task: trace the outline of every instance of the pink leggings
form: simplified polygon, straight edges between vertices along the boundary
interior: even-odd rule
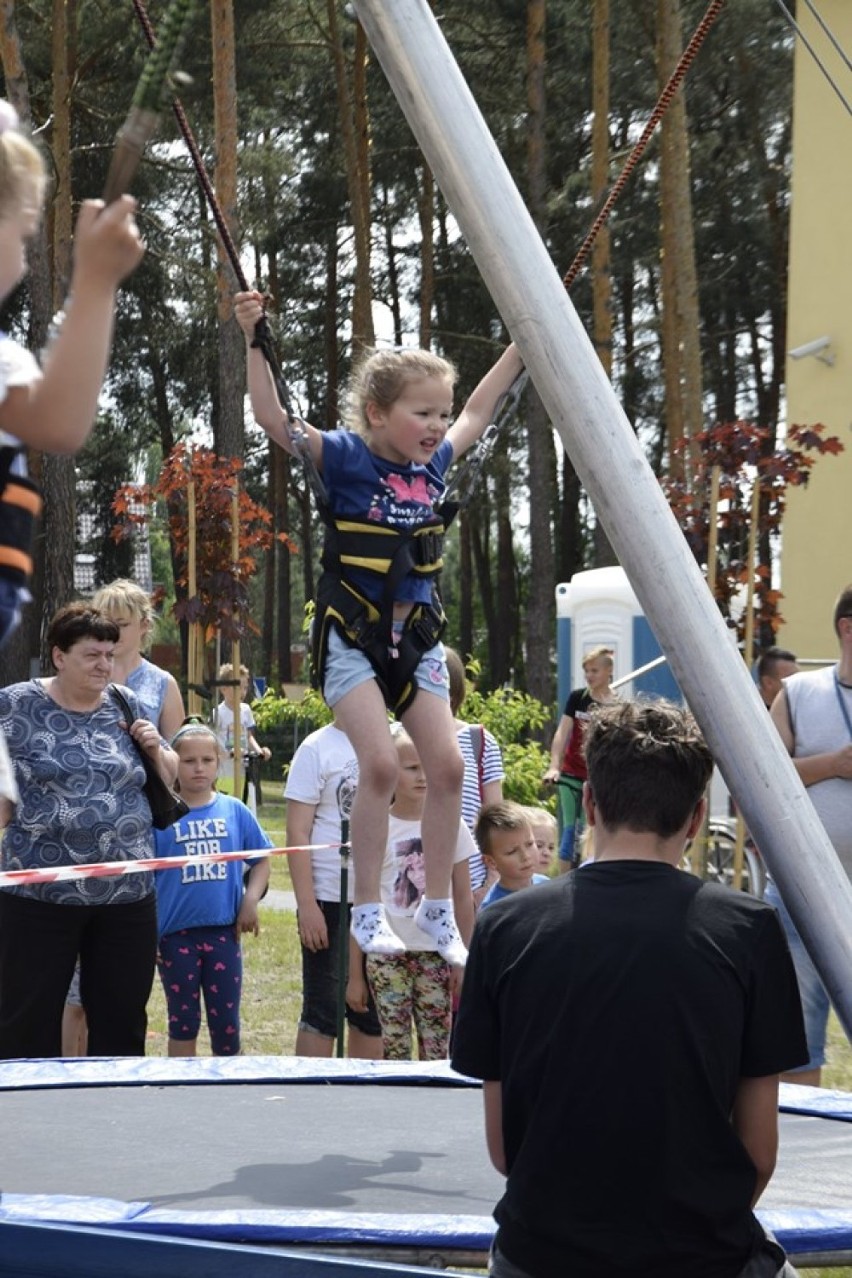
[[[201,1020],[201,997],[203,993],[212,1050],[215,1055],[237,1055],[240,1050],[240,1024],[239,1013],[242,978],[242,959],[241,948],[235,937],[233,925],[217,927],[193,928],[171,933],[160,938],[158,967],[168,1006],[168,1038],[178,1041],[194,1041],[198,1036]]]

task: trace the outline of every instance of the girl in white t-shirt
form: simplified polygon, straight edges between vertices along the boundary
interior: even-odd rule
[[[70,291],[65,316],[43,375],[31,353],[0,331],[0,643],[12,632],[29,597],[26,584],[32,570],[31,553],[32,522],[41,507],[38,492],[26,475],[25,448],[64,454],[76,453],[86,439],[93,424],[111,342],[115,294],[118,284],[137,264],[145,251],[133,217],[136,202],[124,195],[106,210],[100,201],[83,202],[76,226]],[[36,235],[41,221],[47,179],[43,155],[21,129],[17,113],[9,103],[0,98],[0,301],[4,300],[27,274],[26,245]],[[13,781],[0,770],[0,826],[6,825],[18,796]]]
[[[412,740],[401,728],[393,733],[399,762],[398,782],[390,813],[388,846],[382,869],[381,892],[389,923],[406,948],[402,955],[367,954],[366,971],[381,1022],[384,1060],[402,1060],[412,1058],[412,1021],[417,1033],[418,1058],[425,1061],[447,1057],[450,1033],[453,985],[460,979],[461,969],[452,967],[438,952],[434,940],[417,926],[414,916],[423,894],[425,879],[421,826],[426,790],[425,773]],[[473,904],[468,860],[475,851],[475,843],[465,824],[460,821],[451,880],[455,916],[465,945],[469,943],[473,922]],[[347,1004],[356,1009],[366,1005],[367,993],[360,964],[353,964],[347,989]]]

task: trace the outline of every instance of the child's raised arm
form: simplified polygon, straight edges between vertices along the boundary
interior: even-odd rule
[[[84,201],[76,222],[72,276],[65,317],[54,345],[48,354],[43,375],[28,386],[11,387],[0,409],[0,426],[29,446],[44,451],[71,455],[83,445],[92,427],[107,366],[112,338],[116,290],[121,281],[137,266],[146,250],[133,217],[137,202],[127,194],[105,208],[101,200]]]
[[[510,344],[471,394],[461,412],[448,432],[456,460],[469,449],[481,436],[491,422],[495,407],[501,395],[508,389],[523,370],[523,364],[514,344]]]
[[[288,425],[287,413],[280,401],[270,367],[262,351],[252,345],[257,324],[265,315],[263,294],[257,291],[236,293],[234,300],[235,317],[246,338],[247,378],[252,411],[257,422],[271,439],[288,453],[294,455],[295,451]],[[314,463],[320,469],[322,461],[322,434],[314,427],[304,422]]]

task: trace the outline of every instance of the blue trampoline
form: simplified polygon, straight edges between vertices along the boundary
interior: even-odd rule
[[[264,1275],[271,1273],[394,1273],[397,1264],[483,1264],[494,1228],[490,1214],[503,1182],[487,1162],[478,1085],[453,1073],[449,1066],[313,1060],[284,1057],[0,1062],[4,1137],[0,1159],[0,1274],[19,1275],[180,1274]],[[757,1213],[800,1265],[852,1264],[852,1094],[786,1086],[782,1088],[780,1164]]]

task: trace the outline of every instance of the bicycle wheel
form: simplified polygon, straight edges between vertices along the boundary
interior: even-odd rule
[[[708,835],[706,879],[717,882],[729,887],[733,885],[736,837],[728,827],[720,825],[710,825]],[[746,840],[743,850],[743,861],[740,888],[758,897],[762,897],[765,885],[765,872],[761,858],[749,840]]]

